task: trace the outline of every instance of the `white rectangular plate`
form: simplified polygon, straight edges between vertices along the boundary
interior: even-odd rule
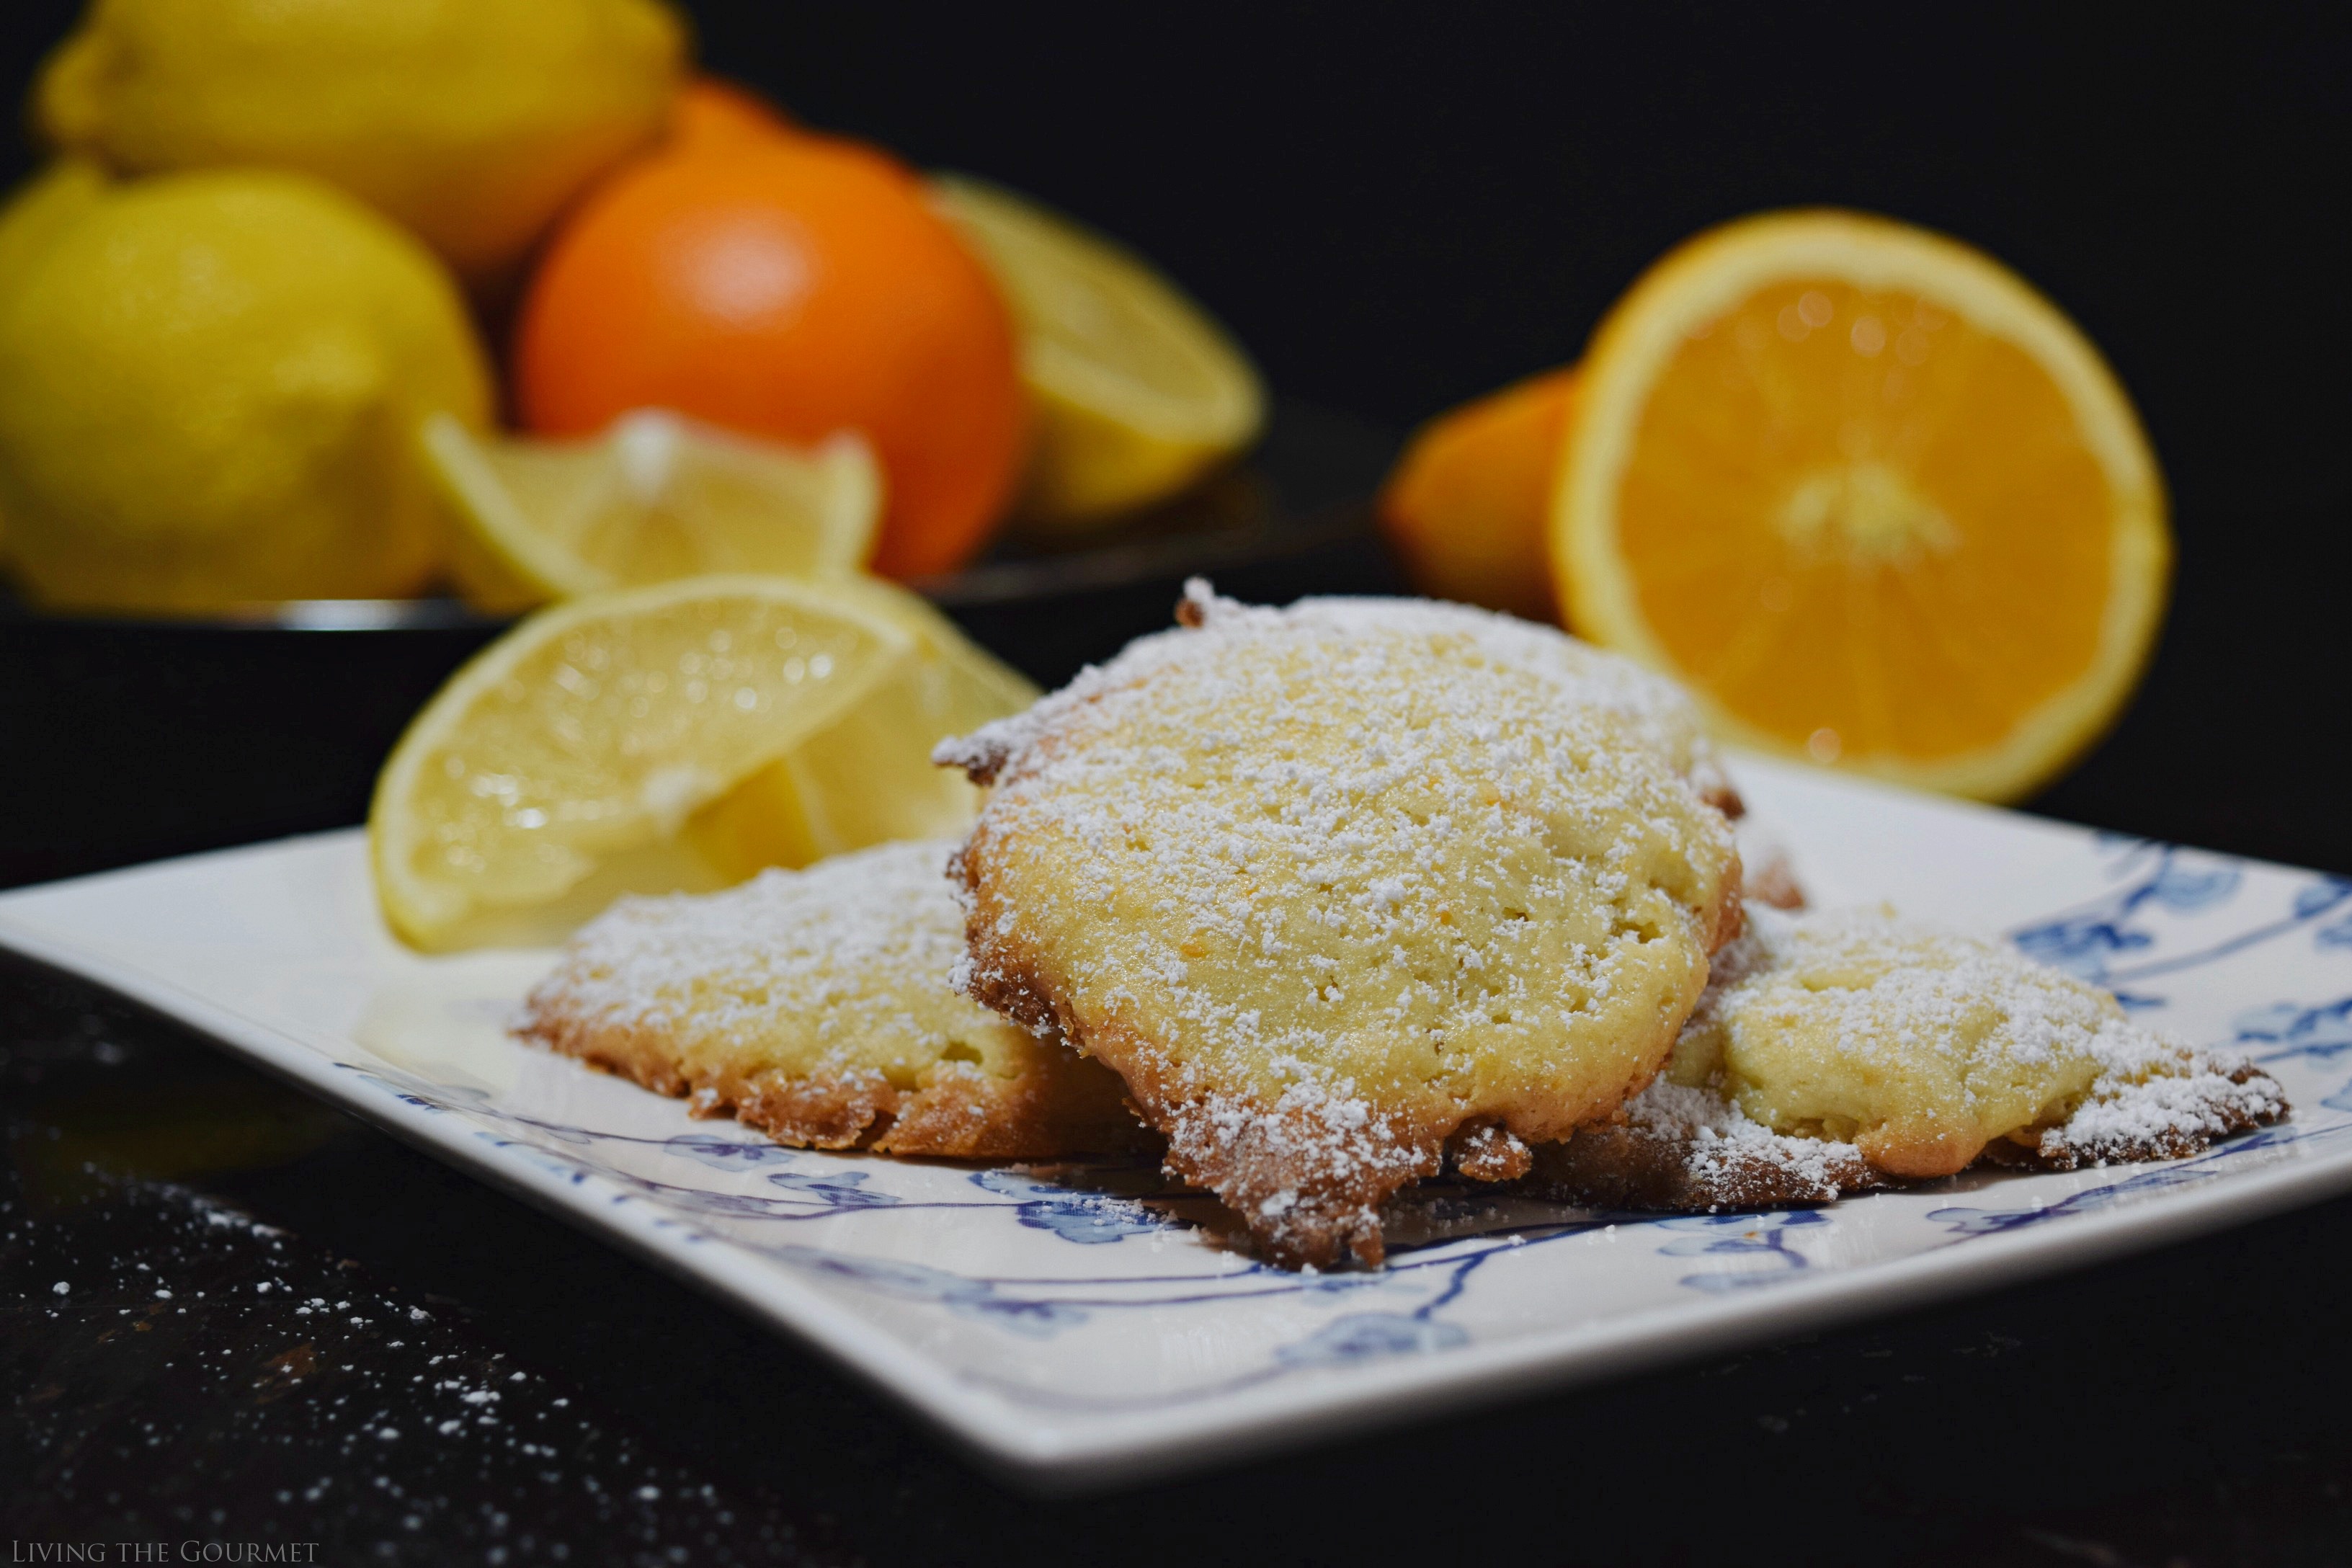
[[[1738,772],[1754,811],[1785,840],[1817,904],[1886,900],[1906,913],[1995,936],[2116,990],[2145,1023],[2202,1043],[2237,1043],[2281,1078],[2296,1107],[2291,1121],[2183,1162],[2054,1174],[1975,1174],[1814,1210],[1642,1221],[1435,1191],[1405,1212],[1387,1269],[1303,1277],[1259,1266],[1224,1239],[1213,1205],[1131,1168],[1041,1173],[787,1150],[573,1063],[513,1045],[499,1027],[550,954],[490,953],[427,960],[400,947],[377,919],[362,836],[351,831],[226,852],[0,895],[0,942],[162,1009],[324,1097],[738,1303],[858,1370],[992,1463],[1033,1485],[1070,1488],[1231,1458],[1257,1447],[1633,1367],[2081,1263],[2352,1188],[2352,882],[1927,798],[1751,759]]]

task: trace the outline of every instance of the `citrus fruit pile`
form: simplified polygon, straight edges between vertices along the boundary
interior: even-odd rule
[[[1697,237],[1660,261],[1617,303],[1594,333],[1583,361],[1441,417],[1416,437],[1381,498],[1381,515],[1400,554],[1427,589],[1528,614],[1559,613],[1576,631],[1675,675],[1697,693],[1718,733],[1749,746],[1993,801],[2022,798],[2053,778],[2110,726],[2136,684],[2160,629],[2171,556],[2163,480],[2132,404],[2094,346],[2054,305],[1991,258],[1941,236],[1863,214],[1809,210],[1746,219]]]
[[[0,510],[17,574],[44,599],[67,605],[193,612],[239,600],[402,595],[425,588],[445,555],[446,525],[437,494],[414,452],[418,424],[436,415],[479,426],[492,405],[492,381],[457,287],[419,241],[355,199],[307,175],[260,170],[205,170],[88,189],[76,211],[0,268]],[[69,182],[97,185],[85,165],[67,165],[42,182],[62,201]]]
[[[0,211],[0,558],[29,597],[56,608],[191,614],[283,598],[406,595],[446,584],[499,610],[698,571],[876,572],[899,579],[953,571],[1017,510],[1066,528],[1150,505],[1253,441],[1263,416],[1256,374],[1207,314],[1133,256],[1008,192],[929,181],[878,147],[814,132],[744,89],[692,72],[686,24],[663,0],[102,0],[50,57],[36,82],[31,116],[57,158]]]
[[[100,0],[43,67],[31,107],[54,160],[0,207],[0,564],[35,603],[68,610],[194,615],[291,598],[400,596],[451,586],[486,611],[533,614],[461,670],[417,718],[383,770],[369,822],[383,912],[402,938],[430,950],[558,937],[619,892],[712,887],[885,840],[960,832],[974,809],[971,785],[929,765],[932,745],[1023,707],[1035,692],[894,579],[954,571],[1016,510],[1066,530],[1153,504],[1254,441],[1265,412],[1255,372],[1208,314],[1129,252],[1006,190],[922,176],[880,148],[814,131],[749,90],[692,71],[684,21],[662,0]]]
[[[929,766],[933,742],[1018,709],[1031,689],[894,580],[954,571],[1010,516],[1069,531],[1172,495],[1255,439],[1265,402],[1251,363],[1205,310],[1118,243],[984,180],[919,174],[880,148],[814,131],[747,90],[693,71],[686,26],[662,0],[102,0],[43,68],[32,110],[55,159],[0,209],[0,562],[35,601],[61,608],[195,614],[259,601],[457,590],[486,610],[536,613],[463,669],[418,718],[384,770],[369,825],[386,918],[425,948],[555,937],[622,891],[709,887],[890,838],[957,832],[973,809],[969,787]],[[1993,259],[1940,236],[1862,215],[1818,210],[1748,218],[1695,238],[1654,266],[1606,316],[1580,364],[1549,371],[1435,420],[1412,441],[1379,503],[1391,542],[1423,590],[1566,623],[1682,679],[1732,741],[1925,786],[2002,800],[2032,793],[2095,740],[2127,700],[2159,629],[2170,563],[2163,482],[2131,404],[2091,343],[2053,305]]]

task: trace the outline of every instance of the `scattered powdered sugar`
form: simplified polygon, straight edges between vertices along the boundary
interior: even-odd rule
[[[1386,1194],[1440,1168],[1436,1152],[1402,1137],[1345,1082],[1337,1092],[1311,1076],[1287,1083],[1271,1105],[1202,1081],[1201,1074],[1179,1071],[1187,1091],[1167,1102],[1162,1120],[1172,1167],[1186,1173],[1225,1173],[1216,1190],[1278,1257],[1316,1258],[1348,1249],[1376,1262],[1382,1252],[1377,1210]]]
[[[1966,1130],[1958,1143],[1929,1143],[1955,1170],[1973,1158],[2043,1169],[2180,1157],[2287,1113],[2280,1086],[2241,1055],[2193,1048],[2139,1029],[2105,993],[1994,945],[1902,921],[1876,908],[1796,917],[1750,906],[1748,933],[1717,955],[1716,973],[1661,1078],[1624,1105],[1622,1119],[1537,1151],[1528,1187],[1546,1195],[1606,1207],[1689,1212],[1821,1203],[1932,1172],[1886,1163],[1906,1159],[1902,1139],[1838,1138],[1832,1125],[1872,1130],[1909,1120]]]

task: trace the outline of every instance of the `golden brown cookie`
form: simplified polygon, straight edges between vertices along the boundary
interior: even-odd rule
[[[2195,1049],[2136,1027],[2111,995],[2004,948],[1913,924],[1876,908],[1796,917],[1751,907],[1745,933],[1716,957],[1716,973],[1657,1082],[1628,1103],[1623,1121],[1535,1152],[1529,1183],[1542,1195],[1604,1206],[1683,1211],[1817,1203],[1897,1180],[1947,1175],[1978,1161],[2048,1169],[2180,1157],[2286,1113],[2282,1088],[2240,1054]]]
[[[949,843],[890,844],[794,872],[772,870],[723,893],[625,899],[576,934],[556,970],[530,994],[517,1033],[667,1094],[687,1096],[696,1115],[730,1114],[791,1145],[969,1158],[1033,1158],[1156,1150],[1160,1140],[1135,1120],[1117,1076],[1059,1044],[1012,1025],[950,988],[948,973],[963,957],[963,917],[944,874]]]
[[[1855,1143],[1874,1168],[1897,1176],[1938,1176],[1963,1169],[1998,1139],[2060,1159],[2074,1149],[2092,1158],[2162,1158],[2283,1113],[2285,1104],[2273,1079],[2138,1029],[2110,994],[2003,947],[1902,921],[1882,908],[1793,917],[1753,910],[1748,932],[1719,958],[1716,978],[1677,1045],[1668,1076],[1682,1085],[1715,1084],[1754,1121],[1780,1132],[1809,1133]]]
[[[1722,785],[1688,702],[1670,685],[1553,631],[1459,606],[1388,600],[1310,600],[1286,610],[1245,608],[1193,585],[1174,631],[1146,638],[1024,714],[940,750],[992,791],[956,865],[971,898],[969,989],[1013,1018],[1051,1028],[1119,1073],[1146,1119],[1170,1137],[1170,1170],[1220,1194],[1272,1257],[1292,1265],[1381,1259],[1379,1205],[1403,1184],[1438,1171],[1451,1144],[1465,1173],[1499,1180],[1526,1171],[1529,1148],[1608,1115],[1654,1075],[1706,980],[1708,953],[1738,928],[1740,877],[1728,821],[1706,797]]]
[[[1623,1120],[1581,1129],[1566,1141],[1534,1149],[1525,1187],[1534,1195],[1604,1209],[1686,1213],[1816,1205],[1892,1184],[1851,1144],[1811,1136],[1782,1134],[1757,1123],[1713,1088],[1685,1088],[1660,1078],[1626,1103]]]

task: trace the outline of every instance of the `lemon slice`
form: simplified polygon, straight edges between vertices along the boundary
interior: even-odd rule
[[[712,864],[732,878],[747,877],[767,865],[798,866],[889,840],[961,837],[976,816],[981,794],[959,770],[937,767],[929,759],[936,743],[1028,707],[1039,696],[1034,685],[973,644],[924,599],[878,579],[851,578],[827,587],[861,610],[890,623],[913,639],[915,652],[831,723],[805,738],[692,820],[688,837]]]
[[[871,550],[883,502],[880,468],[862,438],[845,433],[806,451],[715,429],[659,409],[623,416],[601,437],[580,441],[485,437],[447,416],[427,421],[422,437],[436,478],[466,525],[454,563],[462,591],[484,609],[517,610],[557,599],[707,574],[753,572],[819,576],[860,566]]]
[[[1940,236],[1865,215],[1812,210],[1744,219],[1689,241],[1646,273],[1601,322],[1586,357],[1550,507],[1552,560],[1562,603],[1575,628],[1685,680],[1728,739],[1923,787],[1998,800],[2021,798],[2054,776],[2106,729],[2138,680],[2163,618],[2171,552],[2162,479],[2132,404],[2095,349],[2056,307],[1990,257]]]
[[[1036,413],[1033,453],[1020,509],[1024,518],[1044,524],[1078,525],[1143,506],[1180,490],[1213,465],[1253,443],[1263,425],[1265,398],[1256,373],[1237,346],[1204,310],[1125,247],[1002,187],[963,176],[941,175],[930,184],[935,202],[994,274],[1013,309],[1021,336],[1023,374]]]
[[[380,775],[368,822],[377,890],[391,928],[412,944],[433,950],[555,941],[622,891],[712,889],[734,879],[693,845],[689,819],[806,738],[828,728],[919,656],[916,636],[831,585],[770,577],[698,578],[573,601],[527,619],[462,668],[411,723]]]

